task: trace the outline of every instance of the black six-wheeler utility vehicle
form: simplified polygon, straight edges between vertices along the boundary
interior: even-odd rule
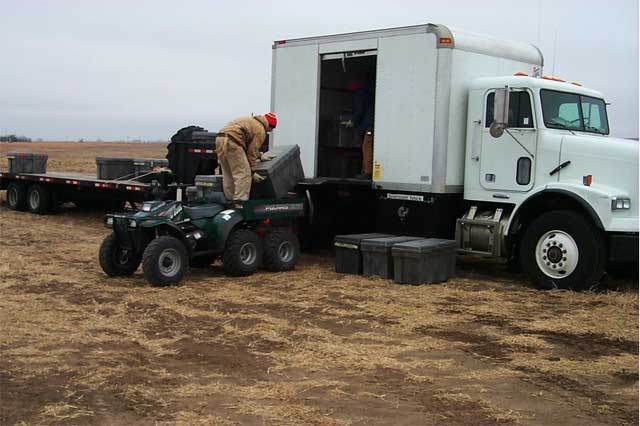
[[[134,274],[141,262],[145,278],[153,285],[162,286],[178,283],[190,266],[208,266],[221,257],[224,273],[231,276],[244,276],[252,274],[261,266],[270,271],[286,271],[292,269],[298,261],[300,249],[294,229],[297,219],[304,211],[303,201],[297,197],[269,200],[249,200],[234,208],[226,208],[222,202],[209,202],[153,201],[143,203],[142,208],[136,212],[108,214],[105,219],[106,225],[113,229],[113,233],[107,236],[103,242],[99,254],[100,265],[108,276],[122,276]]]

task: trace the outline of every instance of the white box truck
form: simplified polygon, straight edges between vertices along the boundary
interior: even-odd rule
[[[275,145],[299,144],[306,178],[300,187],[307,195],[309,210],[307,229],[312,238],[338,233],[378,231],[456,238],[460,253],[482,254],[518,262],[540,287],[584,288],[596,283],[610,262],[638,262],[638,142],[610,137],[605,98],[600,92],[542,74],[543,56],[536,46],[454,30],[442,25],[425,25],[278,41],[273,46],[271,107],[281,119],[270,140]],[[372,179],[355,179],[361,170],[361,135],[344,127],[352,111],[354,93],[347,88],[354,79],[365,80],[374,94],[374,146]]]

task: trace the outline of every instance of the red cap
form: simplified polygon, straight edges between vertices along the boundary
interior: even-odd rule
[[[276,114],[272,112],[267,112],[269,113],[264,114],[264,117],[268,123],[271,128],[276,128],[277,124],[277,118]]]

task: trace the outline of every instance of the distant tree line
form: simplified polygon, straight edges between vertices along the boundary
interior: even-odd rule
[[[13,134],[9,135],[0,135],[0,142],[32,142],[31,138],[28,138],[24,136],[17,136]]]

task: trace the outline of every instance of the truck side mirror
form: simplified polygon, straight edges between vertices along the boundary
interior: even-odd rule
[[[509,113],[509,103],[510,91],[508,86],[495,90],[494,98],[493,121],[490,127],[490,134],[495,138],[501,137],[508,125]]]

